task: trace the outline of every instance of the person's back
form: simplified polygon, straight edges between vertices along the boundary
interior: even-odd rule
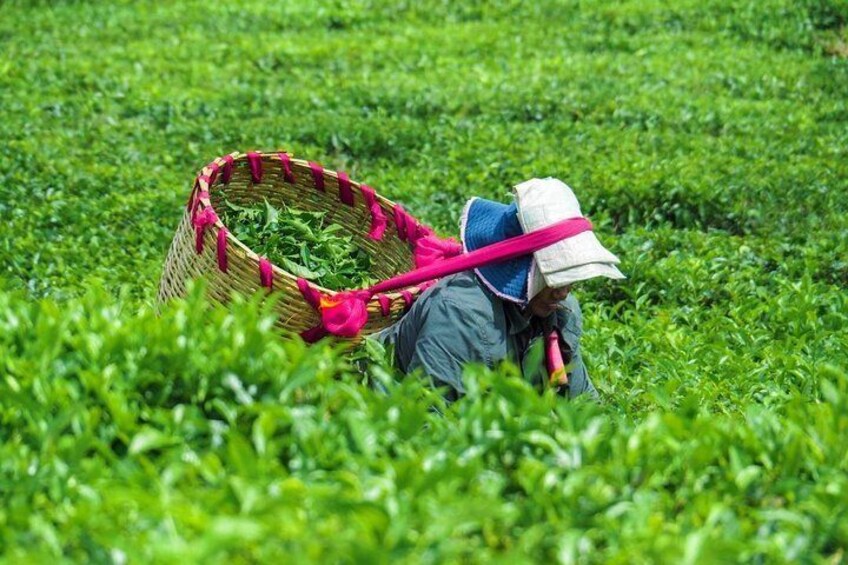
[[[463,366],[468,363],[480,363],[493,368],[506,359],[523,368],[524,376],[540,386],[535,380],[539,373],[523,367],[526,353],[536,340],[543,337],[546,327],[556,328],[562,337],[563,353],[569,363],[569,394],[573,397],[586,392],[597,398],[597,393],[588,376],[580,354],[579,341],[582,330],[582,318],[577,300],[571,294],[564,300],[559,310],[545,319],[527,315],[520,307],[499,298],[483,285],[471,270],[443,278],[426,291],[398,323],[370,337],[394,347],[395,366],[405,374],[419,370],[431,378],[435,386],[448,386],[447,399],[454,400],[464,392],[462,377]]]

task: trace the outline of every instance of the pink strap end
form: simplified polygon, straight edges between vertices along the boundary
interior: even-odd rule
[[[550,384],[556,386],[568,384],[568,377],[559,345],[559,338],[555,329],[546,338],[546,367],[548,371]]]
[[[225,162],[223,167],[222,176],[222,182],[227,185],[230,181],[232,176],[234,159],[232,155],[227,155],[222,158]]]
[[[322,192],[325,192],[325,187],[323,167],[318,164],[313,162],[309,162],[309,167],[310,167],[314,183],[316,189]]]
[[[271,290],[273,286],[273,270],[270,262],[265,258],[261,258],[259,263],[260,279],[260,285],[267,288]]]
[[[418,224],[414,217],[413,218],[409,213],[405,214],[406,226],[406,237],[409,243],[414,244],[417,240],[419,236],[418,233]]]
[[[251,174],[251,177],[253,184],[257,184],[261,183],[262,177],[262,168],[261,155],[257,152],[247,152],[247,158]]]
[[[212,208],[204,208],[201,212],[196,214],[193,220],[193,224],[196,230],[196,236],[195,247],[197,254],[202,253],[203,249],[203,240],[207,227],[216,223],[219,219]]]
[[[404,241],[407,239],[407,234],[406,230],[407,224],[406,217],[407,215],[404,209],[400,204],[396,204],[393,209],[393,215],[399,238]]]
[[[293,173],[291,163],[291,158],[287,153],[281,152],[277,154],[279,155],[283,169],[284,180],[290,184],[296,184],[296,179]]]
[[[349,206],[354,206],[354,197],[351,188],[350,180],[347,174],[342,171],[338,172],[339,197],[342,202]]]
[[[382,316],[385,317],[390,315],[391,311],[391,300],[384,294],[378,294],[377,297],[380,307]]]
[[[414,299],[410,291],[404,290],[400,292],[405,304],[404,309],[407,310],[412,306]]]
[[[310,306],[317,311],[320,309],[320,302],[321,296],[320,292],[310,286],[309,282],[303,278],[297,278],[297,286],[303,297]]]
[[[376,193],[374,189],[367,185],[361,184],[360,189],[368,209],[371,215],[371,223],[368,235],[372,240],[381,241],[387,226],[387,219],[381,207],[376,199]]]
[[[323,328],[323,326],[319,324],[319,325],[313,327],[300,333],[301,338],[307,343],[310,344],[314,343],[318,341],[322,338],[328,335],[327,330]]]
[[[228,230],[226,228],[222,228],[218,231],[217,238],[217,259],[219,270],[227,274],[228,270],[227,243]]]

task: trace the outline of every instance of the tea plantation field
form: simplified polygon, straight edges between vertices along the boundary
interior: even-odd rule
[[[848,556],[848,15],[846,0],[390,1],[375,0],[170,2],[6,0],[0,11],[0,562],[277,562],[846,563]],[[511,367],[467,369],[468,396],[448,407],[417,378],[401,379],[375,360],[368,371],[387,391],[373,390],[341,347],[280,339],[267,304],[250,297],[229,311],[206,304],[199,289],[155,315],[154,300],[162,264],[196,170],[218,155],[257,149],[285,149],[367,182],[447,235],[456,235],[459,210],[471,195],[506,200],[511,186],[534,176],[560,177],[574,188],[602,241],[621,257],[627,281],[576,286],[584,311],[584,358],[603,400],[570,402],[532,390]]]

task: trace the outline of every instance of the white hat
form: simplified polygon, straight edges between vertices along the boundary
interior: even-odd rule
[[[529,270],[528,291],[529,300],[546,286],[554,288],[562,287],[575,282],[601,276],[613,279],[624,279],[625,277],[616,266],[621,261],[603,246],[591,230],[560,241],[534,253],[534,266]],[[560,180],[548,177],[544,179],[531,179],[514,187],[518,219],[525,234],[563,220],[582,216],[579,203],[571,188]]]

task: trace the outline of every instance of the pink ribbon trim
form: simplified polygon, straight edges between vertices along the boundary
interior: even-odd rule
[[[462,245],[453,238],[441,239],[433,235],[427,235],[416,240],[413,253],[416,268],[422,268],[447,258],[453,257],[462,253]]]
[[[196,230],[196,243],[195,247],[198,254],[202,253],[203,249],[203,240],[206,230],[210,225],[214,225],[218,220],[218,218],[211,206],[203,209],[200,213],[196,214],[193,221],[194,226]]]
[[[302,278],[297,278],[297,286],[305,300],[317,311],[320,307],[321,293],[310,286],[307,280]]]
[[[592,230],[592,223],[584,218],[578,217],[563,220],[540,230],[507,239],[471,252],[463,254],[393,277],[370,288],[371,292],[384,292],[415,285],[433,279],[526,255],[583,232]]]
[[[284,180],[291,184],[296,184],[296,179],[292,171],[291,160],[288,154],[282,152],[278,153],[283,169]]]
[[[325,186],[323,168],[318,164],[313,162],[309,162],[309,167],[310,167],[314,183],[316,189],[322,192],[325,192]]]
[[[326,336],[330,333],[320,325],[314,327],[304,331],[300,333],[301,338],[307,343],[314,343]]]
[[[228,268],[227,245],[227,240],[228,230],[224,227],[219,230],[217,236],[217,259],[219,270],[227,274]]]
[[[354,206],[354,198],[349,177],[345,172],[339,171],[337,174],[338,178],[339,192],[339,197],[342,202],[349,206]]]
[[[400,293],[405,305],[403,310],[407,311],[412,305],[414,299],[410,291],[406,290],[400,291]]]
[[[227,155],[222,158],[225,162],[223,167],[222,176],[222,182],[227,185],[230,181],[232,176],[234,159],[232,155]]]
[[[407,215],[404,209],[400,204],[396,204],[393,209],[393,215],[399,238],[404,241],[407,239],[407,224],[406,217]]]
[[[208,199],[209,197],[209,192],[204,190],[199,190],[195,193],[191,208],[191,219],[192,223],[194,223],[201,200]]]
[[[265,258],[260,258],[259,265],[260,285],[269,289],[270,292],[273,286],[273,271],[271,263]]]
[[[211,186],[216,180],[220,170],[220,166],[214,161],[207,166],[211,171],[209,177],[209,185]]]
[[[251,174],[252,183],[257,184],[261,183],[263,173],[262,168],[261,155],[257,152],[247,152],[247,158]]]
[[[559,386],[568,384],[568,379],[559,343],[559,338],[556,330],[553,330],[546,338],[546,366],[549,376],[549,380],[551,385]]]
[[[385,317],[390,315],[391,311],[391,300],[384,294],[378,294],[377,297],[380,307],[382,316]]]
[[[376,199],[376,194],[374,189],[367,185],[361,183],[360,189],[368,209],[371,215],[371,223],[368,235],[371,239],[378,241],[382,239],[384,233],[387,226],[387,219],[381,207]]]

